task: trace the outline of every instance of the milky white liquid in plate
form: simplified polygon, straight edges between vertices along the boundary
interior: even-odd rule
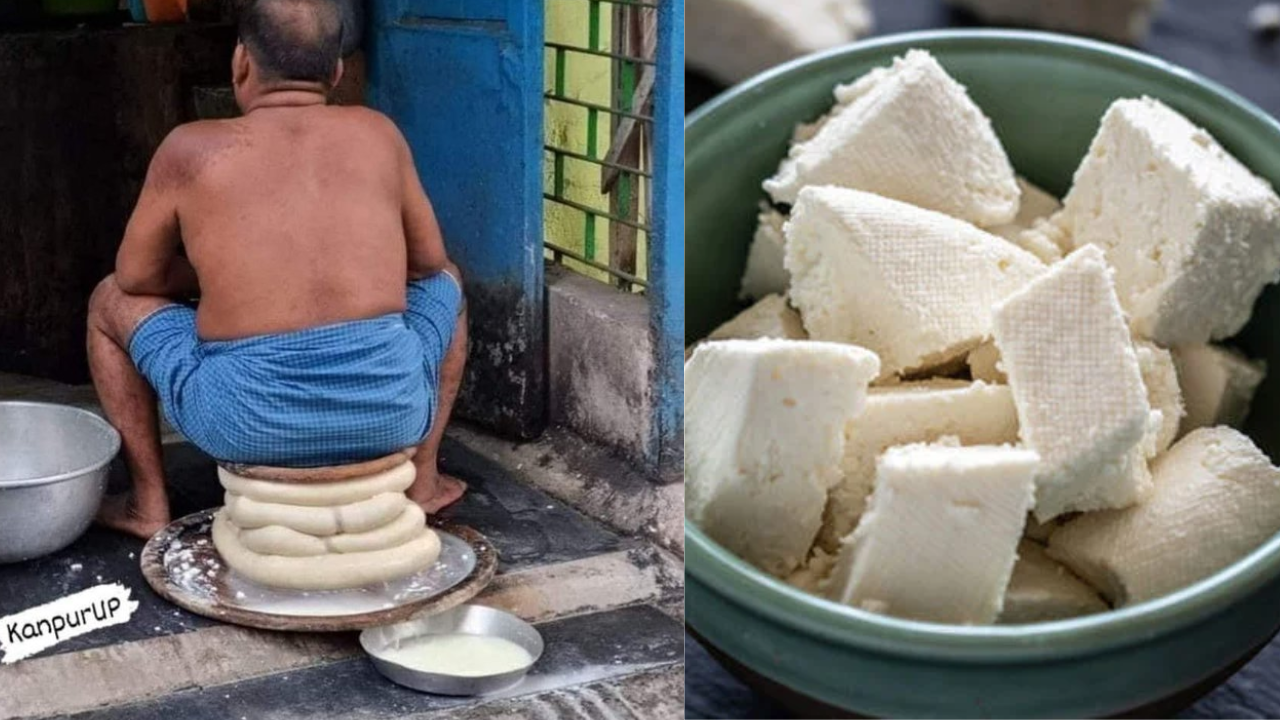
[[[408,638],[377,653],[382,659],[422,672],[465,677],[492,676],[522,669],[532,664],[532,656],[522,647],[506,639],[491,636],[451,633]]]

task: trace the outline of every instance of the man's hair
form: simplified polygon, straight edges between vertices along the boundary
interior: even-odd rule
[[[337,0],[249,0],[242,5],[239,15],[239,36],[266,79],[326,82],[330,81],[340,58],[342,38],[342,13]]]

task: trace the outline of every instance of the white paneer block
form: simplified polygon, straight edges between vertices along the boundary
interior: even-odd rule
[[[696,0],[685,7],[685,23],[688,33],[686,45],[686,64],[726,84],[734,84],[771,67],[803,55],[847,43],[868,33],[872,25],[872,12],[863,0],[791,0],[781,3],[770,0]]]
[[[987,341],[973,349],[968,355],[966,361],[973,379],[995,384],[1007,383],[1007,377],[999,364],[1000,358],[999,350],[995,345],[994,341]]]
[[[1262,361],[1252,361],[1235,351],[1225,347],[1210,345],[1177,346],[1172,352],[1186,410],[1180,430],[1184,434],[1197,428],[1218,425],[1241,427],[1248,414],[1254,393],[1266,374],[1266,364]]]
[[[1021,200],[1016,217],[1012,222],[994,226],[987,228],[989,232],[1002,237],[1034,255],[1047,265],[1063,258],[1062,248],[1042,232],[1035,230],[1036,222],[1048,219],[1061,208],[1061,203],[1053,196],[1024,178],[1016,177],[1021,193]]]
[[[1143,503],[1127,509],[1084,514],[1056,531],[1050,538],[1049,553],[1095,587],[1118,607],[1161,596],[1201,580],[1239,559],[1280,530],[1280,472],[1246,436],[1228,427],[1200,428],[1178,441],[1154,463],[1154,492]]]
[[[1022,442],[1039,453],[1044,463],[1037,473],[1036,516],[1043,522],[1067,511],[1123,507],[1139,500],[1149,481],[1140,445],[1151,423],[1151,410],[1131,339],[1101,250],[1091,246],[1078,250],[995,308],[994,335],[1015,400]]]
[[[790,283],[790,276],[784,266],[785,239],[783,229],[786,217],[773,208],[762,204],[755,233],[749,248],[747,261],[741,283],[740,298],[745,299],[759,299],[771,294],[786,294]]]
[[[808,337],[805,331],[799,314],[788,305],[785,297],[778,295],[768,295],[721,326],[708,335],[707,340],[748,339],[756,339],[769,338],[802,340]]]
[[[1103,249],[1115,273],[1116,290],[1136,333],[1164,347],[1201,343],[1234,335],[1244,326],[1263,287],[1280,277],[1280,198],[1268,184],[1223,150],[1209,134],[1154,99],[1117,100],[1107,112],[1055,221],[1071,236],[1075,248],[1094,243]]]
[[[1109,608],[1094,590],[1049,556],[1041,545],[1024,539],[1018,546],[1018,558],[1006,591],[1003,609],[999,616],[999,624],[1020,624],[1049,621],[1103,612]]]
[[[1147,391],[1149,406],[1160,413],[1160,421],[1151,431],[1149,456],[1154,457],[1168,448],[1177,436],[1180,423],[1184,414],[1182,395],[1172,353],[1147,341],[1135,341],[1134,346],[1142,378]]]
[[[1138,44],[1146,37],[1152,16],[1159,5],[1160,0],[1000,0],[948,0],[951,4],[966,8],[974,13],[987,24],[1028,26],[1068,33],[1094,36],[1117,42]]]
[[[1029,450],[1000,446],[957,447],[945,445],[913,445],[891,448],[880,457],[876,488],[865,516],[840,553],[830,584],[833,599],[862,609],[910,619],[959,624],[991,624],[999,615],[1015,559],[1025,515],[1034,500],[1033,474],[1039,457]]]
[[[851,345],[774,339],[766,340],[730,340],[700,344],[685,367],[686,516],[720,544],[765,571],[783,578],[807,556],[820,525],[828,491],[839,479],[847,424],[863,410],[868,382],[878,374],[878,360],[872,352]]]
[[[1018,426],[1011,392],[1007,386],[938,379],[871,388],[862,414],[848,425],[841,480],[831,491],[818,540],[819,547],[836,553],[842,540],[853,530],[864,511],[867,498],[873,490],[876,474],[876,459],[891,446],[935,441],[945,436],[953,437],[965,445],[994,445],[1016,442]]]
[[[812,338],[863,345],[880,355],[883,375],[902,374],[961,358],[991,333],[991,306],[1045,271],[1044,265],[1032,255],[961,220],[869,193],[826,186],[804,188],[785,227],[787,239],[786,266],[792,275],[791,298]]]
[[[794,204],[804,186],[833,185],[867,191],[933,210],[985,227],[1012,221],[1018,209],[1019,191],[1012,168],[989,120],[929,53],[914,49],[888,67],[875,69],[855,82],[835,89],[837,105],[811,139],[794,144],[775,176],[764,183],[764,188],[777,203]]]

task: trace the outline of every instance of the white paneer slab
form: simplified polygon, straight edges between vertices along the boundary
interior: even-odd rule
[[[745,299],[759,299],[771,294],[786,294],[790,283],[790,277],[784,266],[784,255],[785,241],[783,230],[786,217],[776,210],[766,205],[762,205],[756,230],[749,248],[747,261],[741,281],[740,298]]]
[[[1045,521],[1065,512],[1123,507],[1139,500],[1149,482],[1141,446],[1151,422],[1151,410],[1133,345],[1101,250],[1090,246],[1078,250],[995,308],[994,335],[1016,404],[1022,442],[1039,453],[1043,463],[1037,474],[1036,518]]]
[[[1040,232],[1034,230],[1037,222],[1048,219],[1061,208],[1061,204],[1057,198],[1018,175],[1016,179],[1021,192],[1021,200],[1016,217],[1012,222],[986,228],[991,233],[1002,237],[1034,255],[1047,265],[1059,260],[1064,256],[1060,246]]]
[[[1014,567],[1005,595],[1003,608],[999,616],[999,624],[1020,624],[1049,621],[1103,612],[1109,608],[1094,590],[1049,556],[1040,544],[1023,539],[1018,546],[1018,559]]]
[[[1247,416],[1255,391],[1265,376],[1266,367],[1264,362],[1251,360],[1228,348],[1208,344],[1175,347],[1172,354],[1185,405],[1185,413],[1180,430],[1183,435],[1197,428],[1217,425],[1242,426]]]
[[[841,480],[831,491],[817,544],[829,552],[838,551],[841,542],[856,526],[875,484],[877,458],[891,446],[934,441],[948,435],[967,445],[997,445],[1016,441],[1018,426],[1011,392],[1007,386],[938,379],[871,388],[862,414],[850,423],[846,432],[846,445]]]
[[[1061,214],[1055,220],[1070,236],[1075,248],[1094,243],[1105,250],[1109,264],[1114,268],[1118,295],[1131,320],[1135,333],[1164,347],[1201,343],[1234,335],[1244,326],[1263,287],[1280,277],[1280,200],[1270,185],[1228,154],[1209,134],[1155,99],[1116,100],[1105,115],[1089,151],[1076,172]]]
[[[845,442],[844,427],[862,411],[869,381],[878,374],[879,362],[872,352],[851,345],[771,339],[709,342],[699,346],[685,366],[685,447],[686,517],[739,557],[776,576],[784,577],[805,559],[818,531],[829,488],[839,480]]]
[[[833,599],[858,608],[909,619],[960,624],[991,624],[1000,615],[1026,513],[1034,500],[1033,474],[1039,459],[1033,451],[1003,446],[959,447],[939,444],[902,446],[889,449],[880,458],[876,487],[866,514],[839,555],[830,586]]]
[[[791,0],[781,3],[771,0],[699,0],[689,3],[684,9],[689,36],[686,45],[686,64],[703,72],[725,84],[734,84],[771,67],[803,55],[850,42],[868,33],[872,25],[872,12],[864,0]]]
[[[1184,412],[1182,395],[1172,354],[1167,350],[1146,341],[1135,341],[1134,345],[1141,374],[1150,406],[1160,413],[1160,422],[1153,427],[1149,437],[1150,445],[1147,455],[1153,457],[1165,451],[1175,440]]]
[[[775,176],[763,184],[776,203],[795,204],[804,186],[833,185],[876,193],[984,226],[1011,222],[1018,211],[1019,191],[1012,167],[989,121],[964,90],[926,51],[912,50],[888,67],[875,69],[853,83],[835,88],[836,106],[810,139],[794,144]]]
[[[993,304],[1025,286],[1045,270],[1043,263],[1030,254],[963,221],[874,194],[834,187],[807,187],[800,194],[786,227],[786,266],[792,277],[790,296],[812,339],[858,344],[879,354],[884,376],[935,366],[963,356],[991,333],[991,309]]]
[[[1085,514],[1065,524],[1050,537],[1049,554],[1073,570],[1119,607],[1158,597],[1196,582],[1238,560],[1280,530],[1280,472],[1248,438],[1230,427],[1200,428],[1178,441],[1154,463],[1154,491],[1144,502],[1128,509]]]
[[[804,340],[808,337],[798,313],[787,304],[786,298],[780,295],[768,295],[721,326],[708,335],[707,340],[748,339],[757,339],[768,338]]]

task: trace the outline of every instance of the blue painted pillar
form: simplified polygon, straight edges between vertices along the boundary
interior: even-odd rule
[[[654,177],[652,202],[653,224],[649,265],[651,329],[654,358],[654,411],[650,426],[650,456],[656,463],[660,478],[678,482],[683,476],[683,353],[684,331],[684,138],[683,134],[684,80],[683,68],[684,28],[683,0],[659,0],[657,63],[654,104]]]
[[[542,188],[544,8],[541,0],[369,0],[366,38],[369,104],[391,116],[405,135],[443,230],[447,251],[464,272],[471,327],[471,350],[458,413],[506,434],[529,439],[541,432],[547,420]]]

